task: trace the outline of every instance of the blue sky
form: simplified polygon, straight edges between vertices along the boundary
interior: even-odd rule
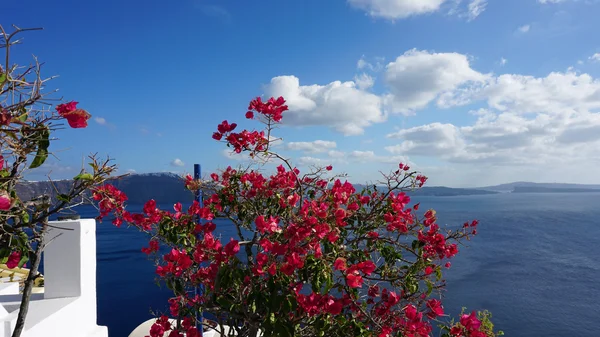
[[[253,128],[260,126],[243,118],[249,100],[257,96],[284,95],[291,106],[277,135],[283,138],[278,149],[305,170],[310,164],[333,164],[336,170],[349,173],[351,182],[377,180],[379,171],[394,169],[398,161],[407,161],[430,176],[431,185],[473,186],[516,181],[600,183],[596,168],[600,159],[600,46],[600,2],[589,0],[373,0],[235,1],[231,0],[129,1],[75,1],[7,0],[3,4],[2,26],[13,24],[23,27],[44,27],[44,31],[27,33],[13,60],[28,64],[33,53],[46,63],[46,75],[60,75],[51,84],[65,100],[75,100],[94,116],[88,129],[60,131],[50,147],[57,157],[29,176],[36,180],[52,169],[52,178],[73,176],[88,153],[112,156],[123,172],[191,172],[194,163],[202,163],[205,172],[243,163],[246,159],[224,154],[224,145],[211,139],[211,134],[222,120],[238,121],[242,127]]]

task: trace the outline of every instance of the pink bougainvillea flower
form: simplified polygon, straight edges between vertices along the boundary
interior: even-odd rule
[[[343,258],[337,258],[334,263],[334,267],[336,270],[340,270],[342,271],[347,269],[346,260]]]
[[[476,314],[473,310],[471,314],[463,314],[460,319],[460,324],[463,325],[466,329],[470,331],[479,330],[481,323]]]
[[[7,268],[12,269],[17,267],[21,258],[21,253],[18,251],[13,251],[9,256],[8,260],[6,263]]]
[[[65,113],[63,116],[67,121],[69,125],[73,128],[84,128],[88,126],[87,122],[91,117],[91,115],[86,111],[82,109],[78,109],[71,112]]]
[[[151,240],[149,243],[149,247],[145,247],[140,250],[146,254],[150,254],[159,250],[159,245],[158,241],[154,240]]]
[[[380,337],[386,337],[390,336],[390,335],[393,331],[393,329],[389,327],[384,327],[381,329],[381,333],[377,336]]]
[[[362,286],[363,282],[363,278],[359,275],[353,274],[354,273],[346,275],[346,278],[348,286],[352,288],[358,288]]]
[[[87,122],[92,116],[86,111],[82,109],[78,109],[77,106],[78,102],[72,101],[71,102],[60,104],[55,108],[60,116],[66,119],[69,125],[73,128],[83,128],[87,127]]]
[[[4,191],[3,191],[1,192],[0,193],[0,210],[5,211],[10,209],[12,204],[12,201],[8,193]]]
[[[427,306],[430,310],[429,314],[428,312],[428,317],[432,319],[437,317],[443,315],[444,313],[443,307],[440,300],[435,299],[431,299],[427,302]]]
[[[0,156],[0,169],[1,171],[4,167],[4,158],[1,154]]]
[[[73,111],[77,110],[77,106],[78,102],[72,101],[71,102],[60,104],[55,107],[56,110],[60,116],[65,117],[65,114],[73,112]]]
[[[231,239],[231,241],[225,245],[224,250],[224,251],[227,256],[233,256],[239,252],[240,248],[239,242],[237,240]]]

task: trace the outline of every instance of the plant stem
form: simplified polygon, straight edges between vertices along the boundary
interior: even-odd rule
[[[40,238],[31,262],[31,268],[25,282],[22,298],[15,328],[11,337],[20,337],[25,325],[25,319],[28,312],[30,300],[34,283],[39,267],[41,259],[41,255],[44,247],[43,239],[48,227],[48,218],[45,218],[42,224],[42,229],[39,238]]]

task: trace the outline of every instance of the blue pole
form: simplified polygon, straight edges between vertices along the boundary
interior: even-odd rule
[[[200,164],[194,164],[194,179],[198,180],[201,176],[201,168]],[[202,206],[203,208],[203,198],[202,191],[198,189],[195,193],[195,200],[199,202],[201,208]],[[200,318],[200,324],[198,329],[201,337],[203,334],[203,316],[201,313]],[[195,291],[195,295],[203,295],[203,290],[201,286],[199,290],[197,286],[194,290]],[[201,222],[200,216],[198,216],[197,219],[197,223],[200,224]],[[196,313],[196,322],[198,322],[198,318]]]

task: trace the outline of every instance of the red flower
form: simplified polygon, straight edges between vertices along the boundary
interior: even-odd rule
[[[389,327],[382,327],[381,332],[378,336],[379,337],[386,337],[390,336],[390,335],[393,331],[393,329]]]
[[[332,165],[330,165],[326,167],[327,172],[328,171],[331,171],[332,169]]]
[[[230,242],[225,245],[224,250],[224,251],[227,256],[233,256],[239,252],[240,248],[239,242],[237,240],[231,239]]]
[[[145,248],[147,247],[142,248],[142,252],[146,253],[144,254],[149,254],[155,252],[159,250],[159,245],[158,241],[154,240],[151,240],[149,243],[149,247]]]
[[[358,288],[362,286],[363,282],[363,278],[359,275],[353,273],[347,275],[346,278],[348,286],[352,288]]]
[[[463,330],[460,326],[456,325],[451,328],[450,333],[451,336],[458,337],[463,336]]]
[[[82,109],[77,109],[77,110],[64,114],[63,117],[67,119],[68,124],[73,128],[84,128],[88,126],[87,122],[91,117],[91,115],[86,111]]]
[[[467,314],[463,314],[460,319],[460,324],[464,326],[467,330],[472,331],[479,330],[481,323],[477,317],[475,311],[472,311],[472,313],[468,315]]]
[[[334,265],[334,269],[343,271],[347,269],[346,260],[343,258],[337,258],[334,262],[333,267]]]
[[[367,275],[371,275],[374,270],[376,269],[376,265],[371,261],[365,261],[358,264],[357,263],[357,268],[362,272]]]
[[[270,233],[274,232],[278,232],[280,229],[278,226],[278,219],[275,218],[271,216],[267,221],[264,216],[260,215],[262,216],[257,217],[255,221],[256,227],[258,231],[262,234],[266,232]]]
[[[440,301],[436,299],[430,299],[427,303],[427,307],[429,308],[430,312],[428,313],[428,317],[432,319],[436,317],[440,316],[444,314],[444,311],[442,306],[441,301]]]
[[[1,192],[0,193],[0,210],[5,211],[10,209],[12,205],[12,200],[7,192],[3,191]]]
[[[87,127],[87,122],[92,116],[86,111],[82,109],[78,109],[77,106],[78,102],[71,101],[71,102],[58,105],[55,108],[60,116],[67,119],[69,125],[73,128],[83,128]]]
[[[249,119],[253,119],[254,117],[254,115],[252,111],[247,111],[245,115],[246,118]]]
[[[60,116],[65,117],[65,115],[74,111],[77,110],[77,106],[78,102],[72,101],[71,102],[60,104],[55,107],[55,108]]]
[[[18,251],[14,251],[9,255],[8,260],[6,263],[7,268],[12,269],[17,267],[21,259],[21,253]]]

